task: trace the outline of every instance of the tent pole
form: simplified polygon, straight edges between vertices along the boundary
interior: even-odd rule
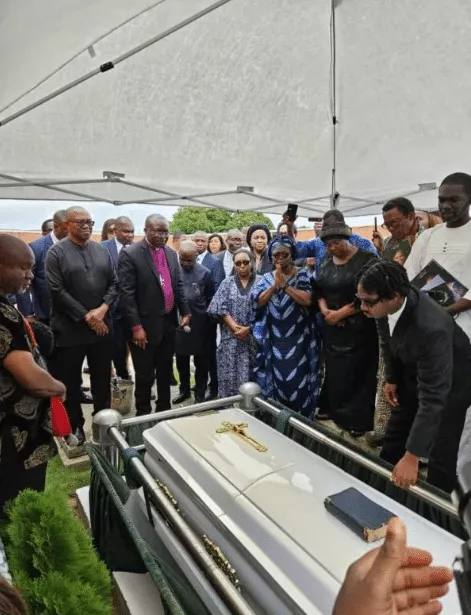
[[[337,207],[339,195],[336,188],[337,145],[337,136],[336,132],[337,124],[337,102],[336,79],[336,0],[331,0],[331,12],[330,35],[331,61],[331,103],[332,125],[332,178],[331,201],[330,205],[332,209]]]
[[[166,204],[170,201],[181,200],[187,200],[197,198],[209,197],[211,198],[221,196],[227,196],[236,194],[239,192],[236,190],[227,190],[229,191],[215,192],[209,192],[198,194],[193,194],[178,196],[172,196],[160,197],[153,199],[148,199],[128,201],[119,201],[119,205],[138,204],[155,204],[162,203]]]
[[[104,203],[114,204],[113,201],[99,197],[97,197],[79,192],[73,191],[63,188],[58,188],[43,182],[33,182],[26,180],[13,176],[0,173],[0,178],[6,179],[8,180],[17,182],[17,184],[24,185],[25,187],[30,186],[34,186],[61,193],[79,197],[84,200],[89,201],[106,202]]]
[[[215,208],[225,209],[226,210],[233,211],[235,210],[231,207],[220,205],[199,199],[195,198],[182,196],[172,192],[165,191],[165,190],[148,187],[132,182],[125,180],[118,179],[119,183],[121,183],[133,187],[144,189],[150,192],[153,192],[171,197],[175,197],[179,199],[188,201],[203,205],[206,207]],[[150,201],[149,204],[153,204]]]
[[[112,69],[118,64],[122,62],[189,25],[230,2],[232,0],[219,0],[208,7],[180,22],[163,32],[138,46],[123,54],[114,60],[106,62],[99,67],[66,85],[54,91],[42,98],[0,121],[0,127],[5,125],[55,98],[97,75]]]

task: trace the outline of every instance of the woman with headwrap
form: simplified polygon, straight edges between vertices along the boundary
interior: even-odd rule
[[[262,275],[273,270],[273,265],[268,255],[267,247],[269,243],[271,236],[270,232],[267,226],[263,224],[257,224],[250,226],[247,232],[247,244],[253,255],[255,263],[255,273]]]
[[[350,243],[351,229],[344,224],[339,223],[323,229],[319,237],[325,244],[328,252],[322,261],[317,273],[316,284],[320,310],[325,320],[323,336],[326,373],[320,397],[320,410],[316,418],[320,420],[333,419],[338,426],[350,432],[352,436],[358,436],[372,429],[375,407],[376,379],[378,364],[378,338],[375,322],[365,317],[360,310],[356,296],[356,274],[369,262],[378,259],[372,253],[364,251]]]
[[[312,304],[312,289],[309,275],[305,269],[299,269],[294,266],[296,255],[296,243],[288,235],[273,238],[268,248],[268,254],[274,266],[275,270],[264,275],[252,291],[253,306],[257,310],[256,320],[253,326],[253,334],[258,346],[254,371],[256,382],[261,386],[264,397],[276,399],[289,408],[308,417],[315,412],[319,388],[319,362],[317,336],[314,320],[311,316],[309,309]]]
[[[235,251],[233,255],[234,274],[227,277],[222,281],[207,310],[209,315],[219,320],[221,324],[221,339],[217,352],[217,362],[218,394],[220,398],[237,395],[242,384],[249,381],[252,376],[253,360],[255,352],[254,343],[251,332],[251,323],[253,319],[253,310],[250,292],[259,279],[254,272],[254,265],[252,253],[248,248],[244,247]]]

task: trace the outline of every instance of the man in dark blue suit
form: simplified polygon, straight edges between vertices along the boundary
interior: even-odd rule
[[[113,360],[117,376],[122,379],[129,380],[130,376],[127,366],[127,344],[126,329],[124,323],[122,310],[119,299],[115,304],[112,310],[113,338],[114,343]],[[121,216],[115,219],[115,238],[103,241],[102,243],[108,250],[115,269],[117,271],[119,252],[134,241],[134,226],[132,222],[128,217]]]
[[[206,233],[202,231],[197,231],[193,236],[193,240],[197,247],[198,253],[197,262],[210,270],[214,286],[215,292],[217,291],[221,283],[225,278],[225,274],[223,261],[217,258],[208,252],[208,237]],[[211,350],[209,354],[209,370],[210,378],[208,395],[206,399],[209,400],[217,398],[218,394],[217,364],[216,360],[217,338],[217,324],[215,323],[209,328],[211,339]]]
[[[45,270],[45,262],[47,253],[54,244],[66,237],[68,233],[66,223],[65,210],[59,210],[54,214],[53,221],[53,230],[47,234],[34,241],[30,245],[35,257],[35,263],[33,269],[34,278],[31,285],[30,291],[16,296],[16,300],[18,309],[25,317],[31,317],[47,325],[50,325],[51,309],[51,302]]]

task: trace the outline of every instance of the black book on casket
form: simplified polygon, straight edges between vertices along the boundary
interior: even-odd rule
[[[359,536],[369,543],[379,540],[385,537],[386,533],[386,528],[388,521],[396,515],[376,503],[354,488],[349,488],[345,490],[327,497],[324,502],[325,507],[329,512],[352,530]]]

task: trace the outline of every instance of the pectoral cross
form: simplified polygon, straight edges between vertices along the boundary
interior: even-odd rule
[[[242,439],[248,444],[254,448],[259,452],[266,452],[268,449],[268,447],[260,443],[246,433],[245,431],[248,427],[248,423],[232,423],[227,421],[223,421],[221,427],[216,430],[217,433],[232,433]]]

